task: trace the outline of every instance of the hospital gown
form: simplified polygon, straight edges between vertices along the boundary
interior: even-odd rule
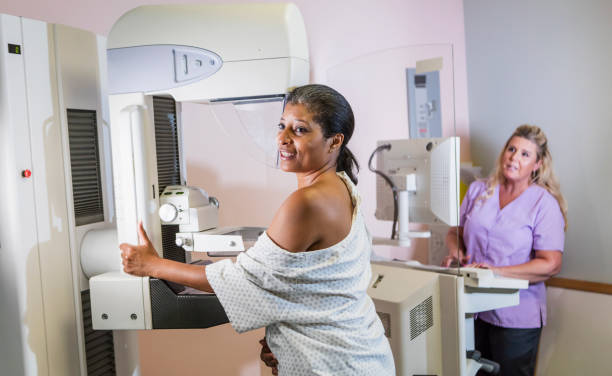
[[[233,328],[240,333],[266,326],[266,340],[271,350],[278,360],[279,375],[299,376],[304,375],[396,375],[390,347],[372,301],[366,292],[371,276],[370,258],[371,240],[359,208],[360,199],[355,186],[344,173],[339,173],[351,193],[354,209],[350,233],[337,244],[328,248],[309,252],[291,253],[278,246],[263,232],[253,247],[238,256],[235,264],[227,259],[207,266],[206,274],[226,313]]]

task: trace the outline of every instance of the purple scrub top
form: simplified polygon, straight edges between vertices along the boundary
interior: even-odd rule
[[[534,257],[534,250],[563,251],[565,222],[557,200],[543,186],[531,185],[520,195],[500,210],[499,197],[499,186],[495,187],[493,195],[486,199],[479,199],[486,191],[486,183],[482,181],[475,181],[470,186],[461,206],[460,217],[460,225],[463,229],[463,239],[471,262],[482,262],[495,266],[506,266],[526,263]],[[537,328],[546,324],[546,294],[544,282],[530,284],[528,290],[520,290],[520,305],[479,313],[478,317],[482,320],[494,325],[509,328]]]

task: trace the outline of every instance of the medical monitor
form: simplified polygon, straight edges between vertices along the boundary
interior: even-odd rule
[[[409,204],[409,221],[414,223],[433,224],[443,223],[452,226],[457,226],[459,221],[459,137],[448,137],[446,138],[431,138],[388,140],[378,141],[378,146],[389,144],[389,148],[381,148],[377,155],[377,170],[388,176],[398,190],[408,190]],[[377,205],[375,215],[377,219],[393,221],[394,217],[394,195],[388,182],[377,173],[376,194]]]

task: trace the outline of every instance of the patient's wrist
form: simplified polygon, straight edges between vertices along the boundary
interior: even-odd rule
[[[163,277],[164,259],[157,257],[159,258],[153,258],[149,261],[147,270],[147,274],[151,277],[160,279],[164,279]]]

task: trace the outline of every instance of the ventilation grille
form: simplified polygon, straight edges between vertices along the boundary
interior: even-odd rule
[[[181,183],[180,174],[180,161],[178,143],[178,130],[176,118],[176,106],[175,102],[172,98],[160,97],[153,97],[154,109],[154,117],[156,144],[158,177],[159,193],[160,195],[164,188],[170,185],[178,185]]]
[[[163,257],[166,259],[177,261],[184,263],[186,262],[186,258],[184,249],[182,247],[178,247],[175,243],[176,235],[179,231],[179,225],[162,225],[162,239]]]
[[[73,194],[75,218],[77,226],[104,221],[103,197],[100,171],[99,148],[96,118],[96,111],[68,109],[67,113]]]
[[[430,296],[425,300],[410,311],[410,339],[412,340],[428,329],[433,326],[433,310],[432,297]]]
[[[106,330],[93,330],[92,325],[90,298],[90,294],[89,289],[81,292],[85,341],[87,373],[88,376],[112,376],[116,375],[114,356],[114,348],[112,331]]]
[[[172,98],[160,97],[153,97],[156,146],[158,177],[159,195],[168,185],[177,185],[181,184],[180,173],[180,161],[178,143],[179,139],[178,132],[176,109],[176,103]],[[175,235],[179,230],[179,225],[162,225],[162,238],[163,258],[185,263],[185,251],[180,247],[176,246],[175,241]]]

